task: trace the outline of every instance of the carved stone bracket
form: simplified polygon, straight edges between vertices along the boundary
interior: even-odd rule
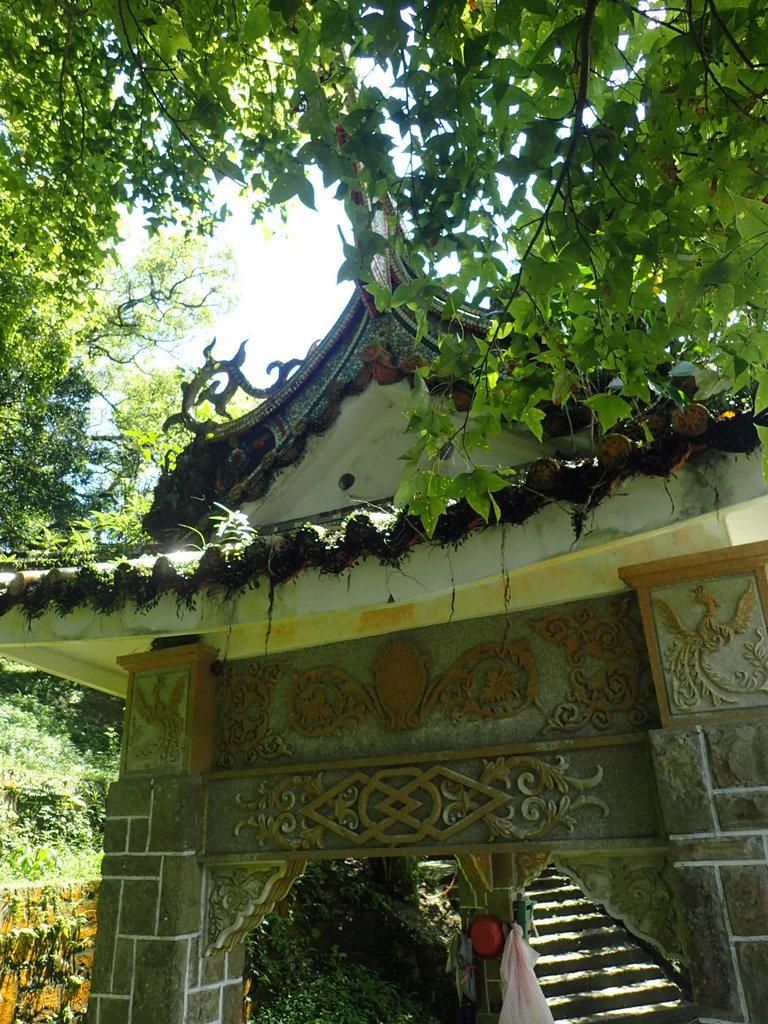
[[[491,855],[487,853],[463,853],[456,856],[457,864],[462,876],[474,894],[474,906],[480,906],[484,904],[486,894],[493,888],[493,872]]]
[[[667,958],[687,963],[676,887],[671,861],[663,850],[635,854],[578,856],[574,855],[556,856],[555,863],[558,868],[573,878],[588,898],[606,907],[609,913],[620,920],[631,933],[651,943]]]
[[[475,895],[475,905],[484,906],[488,893],[495,889],[506,890],[513,894],[523,892],[542,872],[552,861],[552,852],[548,849],[536,849],[491,854],[463,853],[457,856],[457,862],[464,879]]]
[[[294,881],[302,874],[306,866],[306,860],[283,861],[259,863],[250,867],[234,866],[213,867],[209,869],[209,887],[207,923],[207,955],[219,950],[228,950],[243,940],[248,933],[273,909],[277,902],[285,897]]]

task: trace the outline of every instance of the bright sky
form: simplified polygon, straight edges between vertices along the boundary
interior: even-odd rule
[[[343,258],[338,226],[350,239],[350,230],[342,204],[316,186],[317,212],[310,211],[297,200],[288,205],[288,220],[284,225],[276,213],[265,225],[251,225],[247,200],[237,198],[235,186],[227,182],[221,186],[222,201],[226,200],[234,215],[217,230],[217,236],[234,250],[236,261],[233,271],[237,276],[236,289],[240,295],[239,304],[233,312],[217,322],[210,333],[217,338],[216,355],[226,358],[234,354],[242,341],[249,338],[245,374],[254,385],[265,386],[277,378],[265,376],[264,369],[272,361],[304,357],[313,342],[324,337],[343,310],[353,291],[353,283],[346,281],[337,286],[336,279]]]

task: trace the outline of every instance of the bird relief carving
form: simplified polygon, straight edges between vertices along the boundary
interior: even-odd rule
[[[186,701],[188,672],[184,670],[164,673],[143,673],[134,677],[132,691],[128,747],[128,769],[157,766],[169,768],[178,766],[182,761],[186,723]]]
[[[749,579],[730,619],[721,609],[721,601],[702,583],[687,591],[685,601],[676,600],[676,608],[660,597],[653,598],[658,625],[662,625],[659,638],[672,713],[688,713],[719,708],[723,705],[768,703],[768,642],[764,620],[760,613],[754,580]],[[690,602],[688,595],[705,610],[692,629],[681,618]]]

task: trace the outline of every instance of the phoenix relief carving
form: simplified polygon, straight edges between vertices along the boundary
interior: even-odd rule
[[[671,688],[671,703],[679,710],[687,711],[709,702],[713,707],[737,703],[741,696],[768,691],[768,647],[765,630],[754,627],[755,641],[743,644],[743,658],[752,665],[752,670],[741,669],[725,674],[712,663],[712,656],[731,645],[738,637],[743,636],[754,622],[757,605],[757,596],[753,581],[749,581],[746,589],[738,601],[735,612],[728,621],[718,621],[719,602],[703,584],[697,585],[692,591],[695,602],[704,608],[704,612],[694,629],[689,629],[670,605],[661,598],[655,598],[655,606],[672,639],[665,651],[668,660],[667,675]]]
[[[167,674],[143,678],[139,677],[134,678],[132,693],[128,751],[134,758],[144,761],[154,761],[171,765],[177,763],[182,757],[186,721],[185,702],[188,677],[186,671],[174,677]]]

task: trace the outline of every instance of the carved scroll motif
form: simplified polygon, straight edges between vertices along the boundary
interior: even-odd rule
[[[328,772],[293,774],[273,784],[265,780],[257,784],[255,798],[239,792],[235,802],[245,812],[235,825],[235,836],[252,829],[260,845],[284,850],[321,849],[334,836],[336,845],[391,847],[453,839],[471,829],[482,832],[482,842],[530,840],[549,834],[558,829],[573,830],[579,813],[588,807],[607,817],[609,807],[591,792],[602,782],[603,770],[598,766],[588,779],[571,776],[565,757],[557,756],[550,762],[531,755],[517,755],[481,761],[477,779],[446,765],[408,765],[378,769],[357,768],[333,782]]]
[[[288,892],[294,880],[300,876],[306,867],[306,860],[293,860],[260,864],[252,868],[236,867],[218,867],[210,870],[207,928],[208,944],[206,952],[210,954],[216,950],[229,949],[241,941],[274,907]]]
[[[285,673],[285,662],[249,662],[244,668],[235,664],[226,669],[224,684],[220,689],[221,701],[216,740],[216,767],[225,769],[233,767],[240,758],[250,765],[265,759],[269,760],[291,752],[283,737],[272,729],[269,717],[269,704],[272,690]]]
[[[186,724],[186,706],[188,671],[136,674],[133,678],[127,749],[129,770],[156,765],[169,768],[177,766],[182,762]]]
[[[396,640],[384,645],[373,667],[373,684],[367,687],[341,669],[321,667],[299,675],[293,681],[289,696],[289,723],[294,730],[305,736],[331,736],[345,729],[355,731],[367,715],[371,715],[388,731],[412,730],[421,725],[439,703],[453,721],[512,717],[538,698],[538,682],[535,664],[526,639],[511,644],[489,643],[480,645],[462,654],[448,671],[436,679],[429,680],[430,660],[411,642]]]
[[[768,691],[768,642],[765,629],[760,627],[761,620],[754,583],[750,580],[738,601],[734,614],[728,621],[720,621],[718,614],[719,602],[705,586],[699,585],[691,590],[695,602],[705,609],[696,626],[689,630],[669,603],[658,597],[652,602],[672,639],[665,650],[668,690],[673,710],[688,712],[707,706],[716,708],[721,705],[738,703],[741,697]],[[750,629],[752,638],[734,655],[743,665],[744,661],[752,665],[751,669],[718,669],[711,659],[721,651],[726,653],[738,638],[747,634]]]
[[[682,939],[683,927],[679,912],[672,865],[667,856],[661,852],[628,857],[607,856],[600,858],[556,857],[556,866],[573,878],[590,899],[605,906],[609,913],[621,920],[630,932],[652,943],[669,959],[687,962]]]
[[[654,722],[656,717],[654,693],[642,646],[638,640],[631,615],[629,598],[615,598],[609,604],[610,614],[597,616],[592,605],[584,605],[570,615],[555,613],[531,623],[536,632],[547,641],[563,647],[570,666],[568,699],[555,708],[545,728],[573,732],[588,724],[599,730],[607,730],[618,714],[626,715],[632,725],[642,727]]]

